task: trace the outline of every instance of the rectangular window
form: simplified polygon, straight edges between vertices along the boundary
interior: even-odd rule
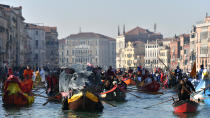
[[[208,32],[206,30],[205,32],[201,32],[200,34],[200,38],[201,40],[209,38],[208,37]]]
[[[36,40],[36,48],[38,48],[38,40]]]

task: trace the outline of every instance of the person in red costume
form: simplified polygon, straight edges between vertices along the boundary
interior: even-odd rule
[[[23,77],[24,75],[24,79],[32,79],[33,73],[33,69],[32,71],[28,65],[27,67],[24,71]]]

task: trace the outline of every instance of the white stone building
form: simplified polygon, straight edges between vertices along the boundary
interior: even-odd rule
[[[159,46],[157,42],[157,40],[154,42],[150,42],[150,44],[147,40],[147,43],[145,45],[145,67],[151,69],[156,68],[154,67],[158,67],[159,58],[158,60],[159,52]]]
[[[84,65],[88,63],[92,64],[95,66],[100,66],[106,69],[107,68],[110,66],[116,67],[115,66],[115,55],[116,57],[115,48],[116,44],[115,43],[115,39],[113,39],[111,38],[100,34],[88,32],[81,32],[83,33],[74,34],[62,40],[66,40],[64,48],[59,50],[60,55],[62,55],[62,50],[64,53],[62,58],[61,56],[59,61],[61,61],[63,58],[64,60],[65,66],[69,66],[73,64],[84,64]],[[59,49],[61,45],[62,46],[63,45],[59,44]],[[62,64],[64,62],[60,63]]]
[[[116,68],[125,68],[123,65],[125,64],[125,60],[124,57],[125,53],[124,55],[125,43],[125,36],[124,35],[120,35],[116,37]]]
[[[59,51],[58,49],[59,55],[59,67],[63,67],[67,66],[67,59],[64,58],[67,56],[66,53],[66,49],[67,45],[66,47],[67,43],[67,40],[65,39],[60,39],[62,40],[58,40],[59,44]]]

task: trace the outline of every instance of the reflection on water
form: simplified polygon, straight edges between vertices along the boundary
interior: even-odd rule
[[[61,108],[61,104],[60,104],[53,102],[49,102],[47,105],[43,106],[43,102],[44,104],[46,102],[46,98],[39,97],[37,96],[35,97],[35,101],[32,105],[25,107],[5,107],[2,105],[0,105],[0,117],[2,118],[6,117],[25,118],[119,118],[117,117],[124,118],[154,118],[152,117],[159,118],[176,118],[178,117],[183,118],[196,117],[203,118],[207,118],[209,114],[210,106],[205,105],[201,104],[198,109],[199,112],[188,114],[177,114],[173,112],[172,101],[170,102],[166,102],[166,103],[154,106],[148,109],[143,109],[143,108],[160,102],[169,99],[169,97],[175,94],[172,90],[168,90],[164,92],[166,94],[160,95],[150,95],[142,93],[134,92],[132,93],[139,96],[142,98],[135,98],[137,97],[130,95],[132,94],[127,94],[126,99],[126,101],[122,102],[110,102],[118,107],[113,107],[107,104],[104,104],[104,108],[103,112],[99,113],[83,112],[74,112],[70,110],[63,111]],[[41,93],[44,95],[46,94],[41,92],[45,91],[43,89],[36,91],[36,95],[37,94]],[[0,104],[2,104],[2,98],[0,95]]]
[[[198,115],[199,113],[200,112],[192,113],[183,113],[173,112],[174,114],[180,118],[192,118]]]

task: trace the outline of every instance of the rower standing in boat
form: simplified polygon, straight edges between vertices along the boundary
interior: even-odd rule
[[[190,94],[193,92],[191,91],[195,92],[195,88],[194,87],[190,81],[189,82],[187,77],[184,77],[184,80],[180,80],[180,82],[178,86],[178,94],[179,100],[190,100]]]

